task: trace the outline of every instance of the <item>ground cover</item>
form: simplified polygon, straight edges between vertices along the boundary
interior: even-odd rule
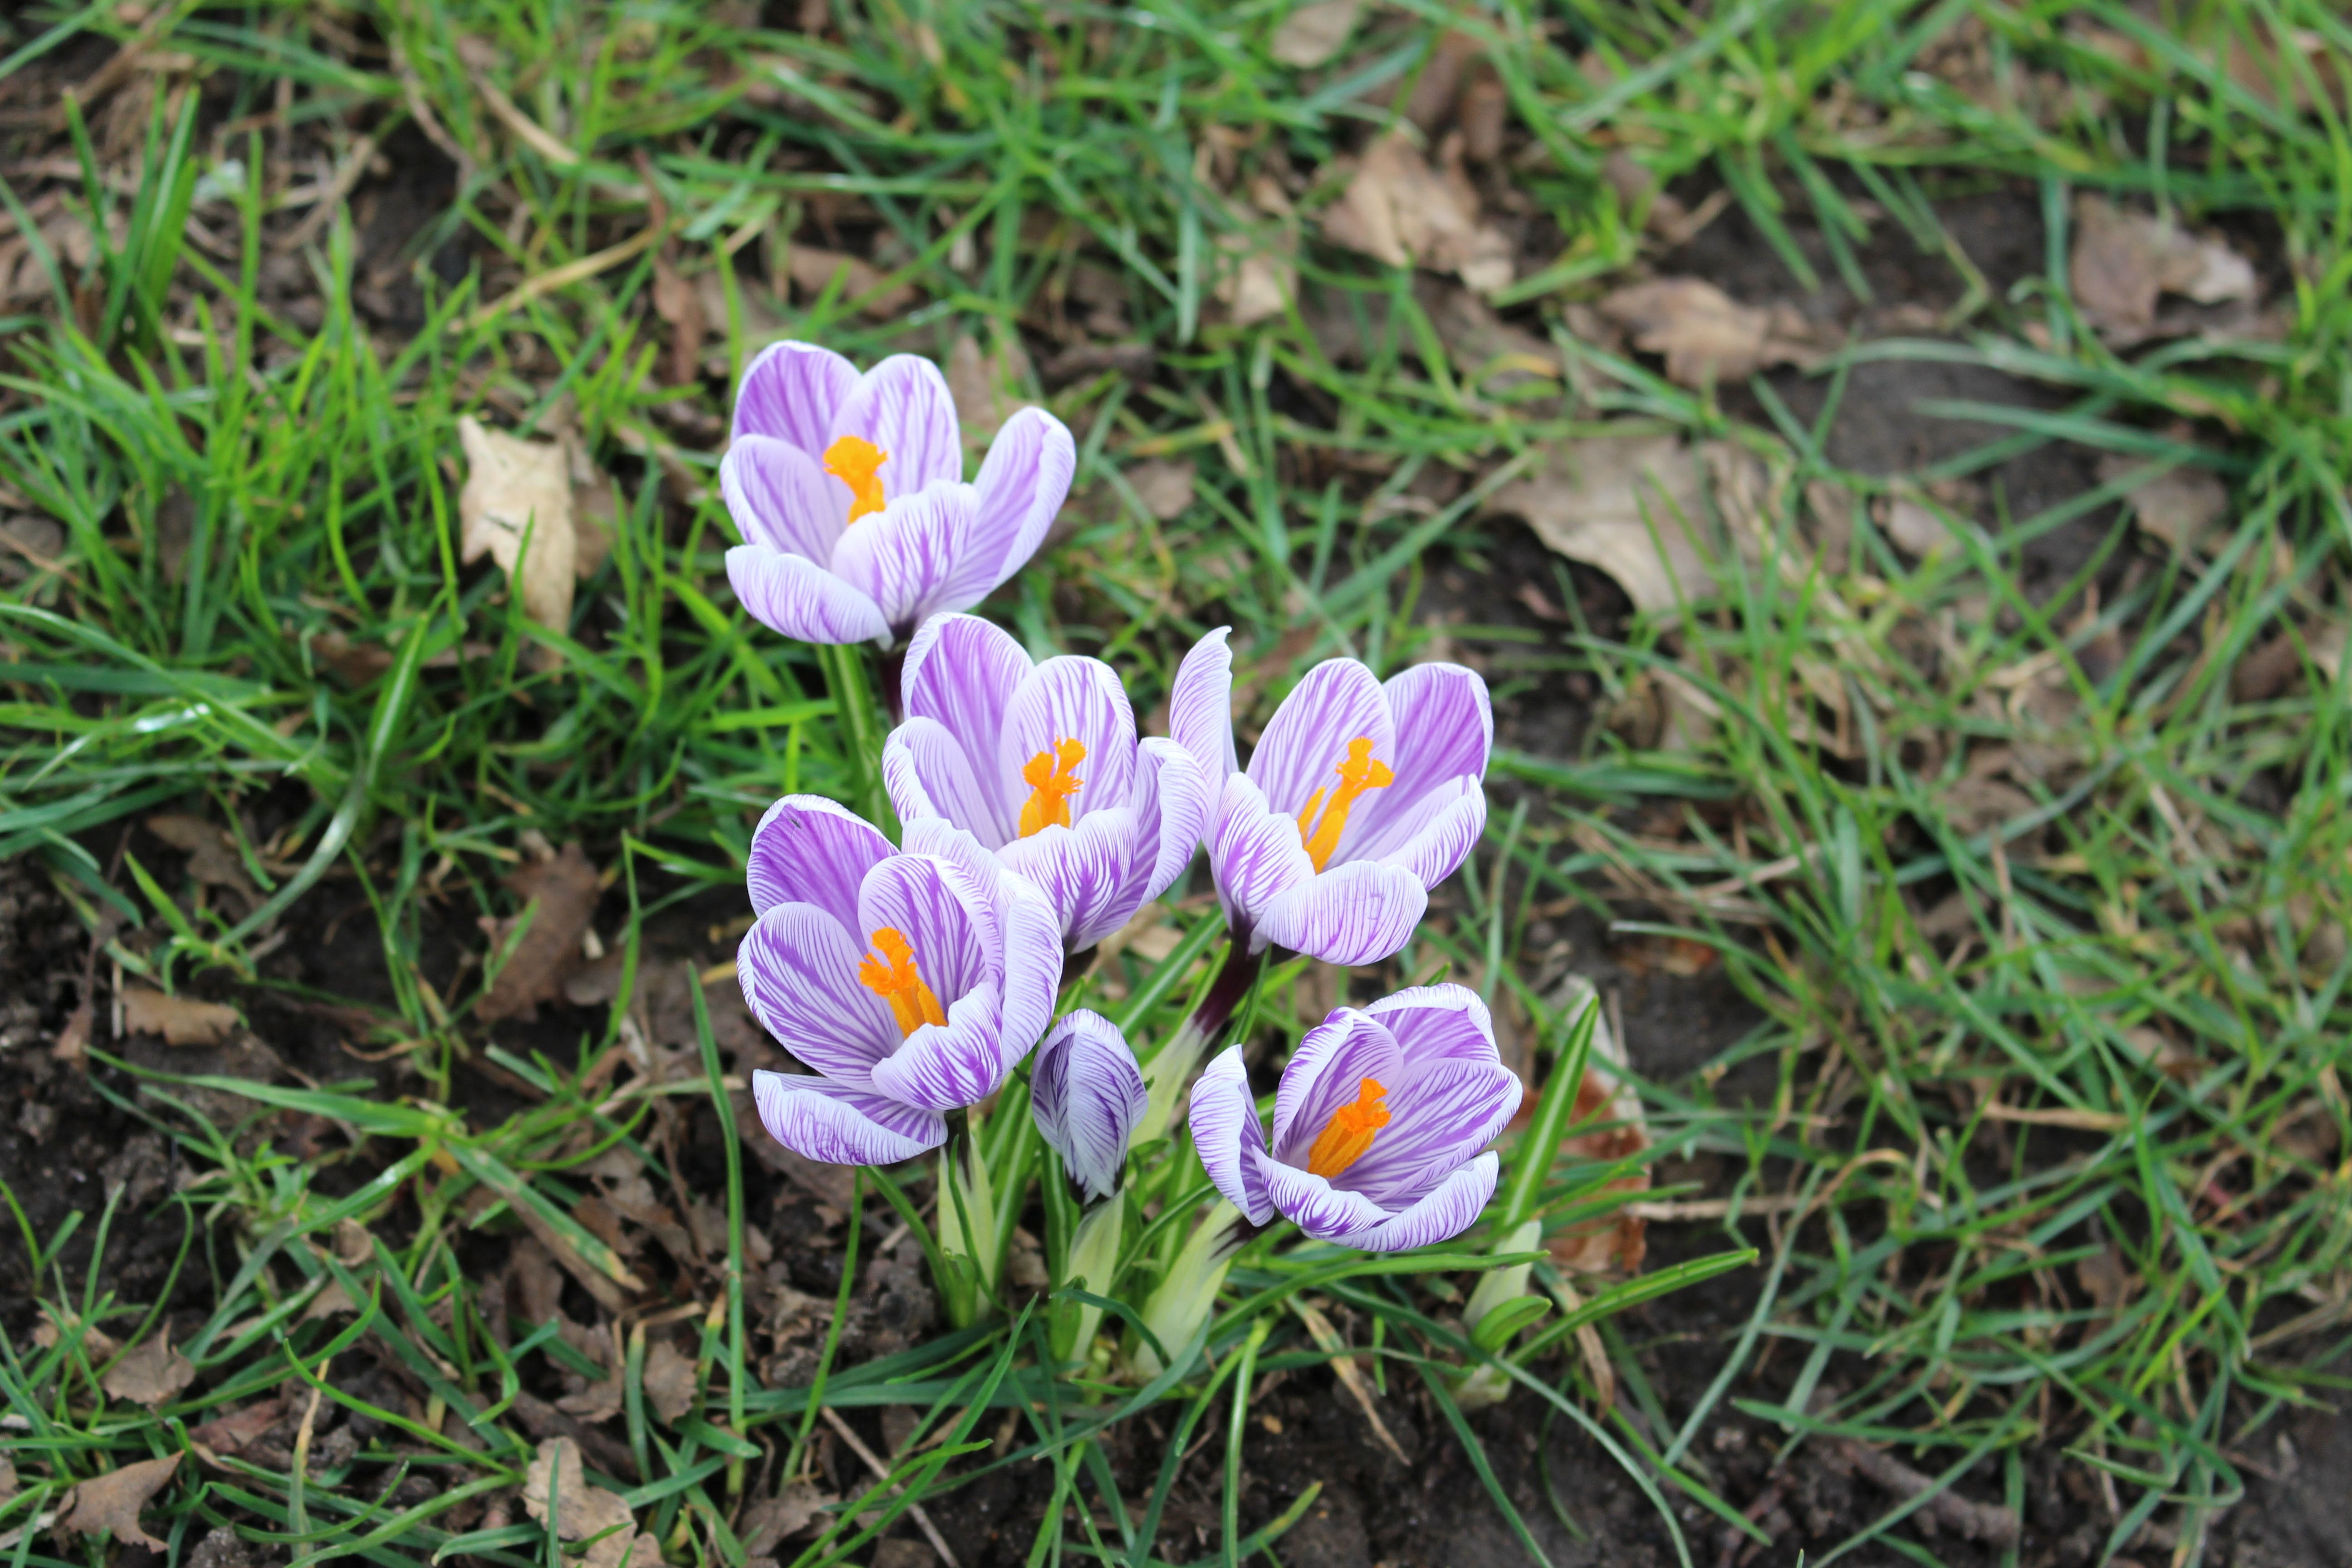
[[[0,1078],[2,1542],[16,1563],[534,1560],[723,1562],[1826,1563],[2347,1562],[2347,954],[2345,23],[2318,4],[1159,8],[408,4],[355,6],[86,5],[0,18]],[[941,361],[971,437],[1042,401],[1078,435],[1079,479],[1045,553],[987,606],[1029,645],[1118,661],[1148,715],[1195,636],[1234,625],[1247,730],[1321,657],[1470,662],[1497,698],[1488,836],[1394,964],[1279,971],[1253,1026],[1269,1064],[1330,1005],[1444,972],[1487,994],[1523,1075],[1544,1081],[1588,993],[1625,1059],[1552,1174],[1545,1281],[1608,1310],[1521,1330],[1510,1397],[1477,1409],[1462,1272],[1312,1281],[1265,1255],[1233,1278],[1268,1331],[1127,1411],[1097,1384],[1040,1379],[1021,1315],[949,1331],[910,1229],[871,1184],[781,1152],[745,1117],[744,1079],[777,1058],[731,984],[750,829],[778,793],[871,794],[839,663],[761,632],[729,599],[717,460],[740,368],[782,334]],[[1087,979],[1095,1004],[1164,1035],[1214,940],[1200,873]],[[479,478],[499,468],[571,525],[569,565],[500,538]],[[1677,1290],[1674,1268],[1753,1247],[1755,1265]]]

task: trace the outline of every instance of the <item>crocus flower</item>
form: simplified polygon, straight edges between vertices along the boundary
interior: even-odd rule
[[[1243,772],[1234,769],[1229,699],[1231,664],[1217,633],[1186,659],[1171,700],[1171,730],[1211,775],[1216,795],[1207,834],[1211,868],[1229,924],[1248,950],[1276,946],[1347,965],[1379,963],[1402,948],[1426,907],[1427,890],[1457,868],[1483,832],[1486,806],[1481,783],[1492,748],[1492,713],[1484,680],[1473,670],[1453,664],[1413,665],[1382,684],[1359,661],[1338,658],[1316,666],[1276,710]]]
[[[1030,1082],[1032,1114],[1045,1142],[1061,1157],[1072,1182],[1093,1202],[1107,1198],[1117,1189],[1132,1132],[1143,1115],[1148,1097],[1139,1064],[1118,1026],[1097,1013],[1082,1009],[1066,1016],[1039,1047]]]
[[[1487,1009],[1474,993],[1456,984],[1402,990],[1363,1009],[1339,1008],[1307,1034],[1284,1071],[1277,1091],[1271,1144],[1261,1127],[1238,1046],[1213,1059],[1192,1091],[1190,1122],[1202,1163],[1221,1193],[1255,1226],[1281,1215],[1315,1238],[1374,1251],[1402,1250],[1451,1238],[1475,1223],[1496,1187],[1499,1159],[1485,1147],[1499,1134],[1521,1103],[1520,1081],[1499,1059]]]
[[[1055,910],[1067,951],[1081,952],[1122,925],[1181,874],[1200,839],[1208,805],[1208,784],[1190,752],[1171,739],[1137,739],[1134,713],[1116,671],[1098,659],[1065,656],[1034,664],[1009,634],[978,617],[953,614],[926,621],[908,649],[901,686],[906,721],[887,738],[883,762],[886,784],[902,822],[940,818],[971,834],[1009,868],[1042,889]]]
[[[895,1164],[941,1144],[948,1134],[944,1114],[994,1094],[1049,1022],[1062,963],[1051,910],[1039,894],[1005,871],[969,837],[940,822],[909,825],[903,851],[847,809],[816,796],[779,799],[758,826],[747,879],[757,919],[739,947],[738,975],[751,1011],[783,1047],[817,1076],[756,1072],[753,1095],[764,1126],[779,1142],[807,1158],[836,1163]]]
[[[1075,443],[1062,422],[1039,408],[1023,408],[1001,427],[972,484],[964,484],[961,429],[950,392],[936,365],[918,356],[892,355],[862,375],[843,356],[810,343],[784,341],[761,353],[738,391],[730,446],[719,470],[724,498],[745,542],[728,552],[729,576],[740,603],[761,624],[805,642],[836,644],[903,637],[929,615],[971,606],[1021,567],[1035,551],[1066,496],[1075,469]]]

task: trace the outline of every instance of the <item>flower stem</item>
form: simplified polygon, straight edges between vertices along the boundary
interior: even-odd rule
[[[1234,1257],[1261,1232],[1229,1202],[1220,1199],[1203,1214],[1187,1242],[1143,1308],[1142,1321],[1151,1338],[1134,1334],[1127,1360],[1139,1377],[1147,1380],[1159,1375],[1166,1366],[1151,1342],[1154,1338],[1170,1356],[1181,1359],[1209,1317]]]
[[[817,644],[816,650],[835,702],[842,743],[845,752],[857,809],[894,839],[897,824],[882,780],[880,759],[885,732],[877,708],[865,655],[856,647]]]
[[[1191,1015],[1145,1068],[1150,1102],[1131,1142],[1138,1145],[1162,1135],[1171,1123],[1177,1099],[1192,1077],[1207,1047],[1223,1035],[1240,1005],[1261,979],[1274,949],[1249,950],[1248,932],[1237,930],[1230,940],[1223,963]]]
[[[956,1328],[967,1327],[987,1312],[992,1302],[999,1250],[996,1235],[997,1222],[986,1163],[980,1148],[978,1130],[970,1125],[965,1112],[950,1113],[950,1138],[941,1152],[937,1190],[936,1234],[946,1276],[938,1281],[950,1321]]]

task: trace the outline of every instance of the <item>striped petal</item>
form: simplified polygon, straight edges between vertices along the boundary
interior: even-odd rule
[[[1465,986],[1452,984],[1405,988],[1370,1004],[1365,1010],[1395,1037],[1409,1071],[1421,1071],[1452,1059],[1500,1065],[1489,1009],[1476,993]]]
[[[972,521],[973,500],[970,487],[950,481],[893,499],[881,512],[846,529],[834,551],[831,567],[843,582],[872,601],[888,630],[904,636],[934,611],[965,607],[944,600],[940,595],[964,544]]]
[[[1197,1153],[1206,1173],[1221,1194],[1254,1224],[1263,1226],[1272,1218],[1276,1209],[1263,1173],[1265,1151],[1265,1134],[1248,1083],[1242,1047],[1234,1045],[1211,1060],[1193,1086],[1190,1096],[1188,1120]]]
[[[1454,1238],[1475,1224],[1492,1196],[1499,1175],[1499,1156],[1488,1152],[1454,1172],[1438,1186],[1401,1213],[1352,1237],[1349,1244],[1367,1250],[1385,1252],[1402,1251]]]
[[[755,912],[762,913],[779,903],[798,902],[817,905],[847,929],[857,925],[857,892],[867,872],[895,851],[880,831],[835,802],[814,795],[783,796],[769,807],[754,832],[747,870],[748,889]]]
[[[1117,672],[1101,660],[1074,655],[1044,659],[1026,676],[1012,700],[998,746],[998,773],[1011,802],[1025,800],[1029,792],[1020,770],[1040,752],[1050,752],[1064,740],[1076,740],[1087,749],[1076,772],[1086,782],[1066,802],[1074,823],[1094,810],[1125,805],[1132,785],[1137,742],[1133,710]]]
[[[995,801],[975,775],[964,746],[937,720],[911,716],[887,737],[883,760],[884,781],[897,814],[903,823],[922,817],[940,817],[971,832],[991,847],[1003,844],[1010,836],[1002,824]]]
[[[1403,1058],[1399,1045],[1387,1029],[1366,1013],[1353,1008],[1338,1008],[1306,1034],[1286,1067],[1277,1089],[1271,1142],[1273,1155],[1286,1163],[1305,1166],[1312,1145],[1339,1108],[1357,1103],[1360,1083],[1370,1078],[1392,1089],[1402,1076]]]
[[[823,473],[815,460],[790,442],[751,434],[737,440],[720,462],[721,490],[730,512],[744,542],[796,554],[820,564],[828,563],[847,519],[838,483]]]
[[[1082,1009],[1066,1016],[1039,1047],[1031,1079],[1032,1112],[1042,1137],[1062,1158],[1071,1180],[1093,1201],[1108,1197],[1117,1189],[1130,1137],[1148,1108],[1148,1093],[1135,1056],[1116,1026],[1097,1013]]]
[[[1393,767],[1397,743],[1385,695],[1368,668],[1354,659],[1332,658],[1315,666],[1278,707],[1254,752],[1247,771],[1275,809],[1295,817],[1317,792],[1337,784],[1336,771],[1354,739],[1370,739],[1374,758]]]
[[[1312,1238],[1351,1246],[1355,1237],[1381,1225],[1389,1214],[1359,1193],[1339,1188],[1322,1177],[1277,1160],[1262,1151],[1251,1150],[1250,1157],[1258,1168],[1274,1207]]]
[[[1269,810],[1263,794],[1245,773],[1228,775],[1209,834],[1209,859],[1218,895],[1230,925],[1259,931],[1263,913],[1317,878],[1292,816]]]
[[[858,436],[888,454],[877,471],[888,500],[914,494],[936,483],[961,481],[964,476],[960,427],[951,394],[939,368],[928,359],[908,354],[890,355],[869,370],[845,399],[830,426],[826,442],[844,435]]]
[[[1033,661],[1016,640],[989,621],[970,615],[946,614],[925,619],[909,644],[902,677],[903,712],[938,721],[963,749],[1002,827],[993,842],[1011,837],[1018,799],[1009,800],[996,766],[997,746],[1013,695],[1033,669]]]
[[[887,1165],[908,1161],[945,1142],[947,1128],[941,1117],[875,1092],[814,1078],[761,1070],[753,1073],[754,1102],[763,1127],[775,1141],[805,1158],[827,1163]]]
[[[1001,999],[993,984],[982,982],[947,1007],[947,1024],[919,1026],[891,1056],[873,1066],[871,1081],[877,1090],[906,1103],[940,1113],[978,1103],[1001,1089],[1020,1054],[1005,1050]]]
[[[851,936],[830,914],[808,903],[783,903],[764,911],[738,945],[737,975],[748,1005],[768,1032],[796,1059],[827,1078],[862,1087],[870,1081],[873,1069],[898,1047],[900,1033],[885,1004],[857,981],[861,952]]]
[[[1349,853],[1371,858],[1388,857],[1410,832],[1398,826],[1427,792],[1442,783],[1467,777],[1476,784],[1486,771],[1493,746],[1493,714],[1486,685],[1477,672],[1455,664],[1433,663],[1411,667],[1391,678],[1381,689],[1395,735],[1395,754],[1381,753],[1392,766],[1398,783],[1388,789],[1368,793],[1356,808],[1349,837]]]
[[[1408,940],[1427,905],[1427,891],[1416,876],[1402,868],[1360,860],[1333,868],[1265,904],[1257,927],[1275,944],[1348,967],[1380,963],[1395,954]]]
[[[1230,627],[1217,627],[1202,637],[1181,660],[1171,694],[1169,718],[1171,737],[1197,761],[1213,793],[1222,788],[1224,778],[1238,771],[1231,708],[1233,655],[1228,645]]]
[[[752,618],[784,636],[813,644],[841,645],[884,638],[891,633],[891,622],[870,595],[803,556],[748,543],[727,551],[728,579],[740,603]]]
[[[1486,818],[1486,803],[1482,784],[1476,777],[1465,776],[1448,782],[1424,795],[1409,814],[1386,825],[1389,831],[1368,838],[1386,838],[1386,845],[1367,841],[1354,850],[1355,858],[1374,859],[1409,870],[1425,888],[1433,888],[1459,868],[1482,836]]]
[[[1054,910],[1057,934],[1068,952],[1081,951],[1125,923],[1144,900],[1144,877],[1137,875],[1139,830],[1133,813],[1124,808],[1091,813],[1068,828],[1052,825],[1027,837],[1012,839],[998,852],[1004,865],[1041,890]]]
[[[1067,494],[1075,472],[1076,454],[1073,437],[1061,421],[1042,409],[1028,406],[1016,412],[997,433],[973,484],[978,493],[978,515],[968,549],[960,560],[942,598],[962,604],[975,604],[1027,563],[1041,544]]]
[[[982,904],[983,893],[945,861],[920,855],[899,854],[870,868],[860,887],[855,931],[858,939],[871,943],[877,930],[898,931],[909,946],[919,978],[946,1006],[996,977],[989,951],[998,939],[993,916]]]
[[[859,375],[851,361],[813,343],[789,341],[771,344],[753,360],[738,389],[731,435],[735,442],[753,434],[786,441],[815,459],[830,442],[833,423],[859,384]]]
[[[1385,1209],[1397,1210],[1414,1203],[1494,1142],[1521,1105],[1521,1089],[1518,1078],[1500,1062],[1446,1061],[1389,1087],[1390,1124],[1379,1131],[1370,1149],[1338,1179],[1341,1185],[1360,1193]]]
[[[1185,871],[1202,842],[1212,796],[1210,784],[1192,754],[1171,741],[1152,736],[1139,742],[1136,784],[1130,797],[1139,828],[1139,844],[1148,847],[1150,858],[1148,877],[1139,902],[1159,897]]]

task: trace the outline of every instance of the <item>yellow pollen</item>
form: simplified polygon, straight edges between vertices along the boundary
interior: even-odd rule
[[[1349,742],[1346,758],[1335,766],[1339,781],[1336,788],[1318,789],[1309,799],[1297,818],[1302,840],[1317,872],[1323,870],[1338,846],[1353,804],[1366,790],[1388,787],[1395,779],[1390,766],[1371,757],[1371,740],[1360,737]],[[1322,808],[1319,823],[1315,819],[1318,807]]]
[[[925,1024],[945,1025],[948,1020],[938,996],[919,977],[910,946],[902,933],[892,928],[881,928],[873,934],[874,953],[860,962],[859,982],[887,1000],[905,1037]]]
[[[1076,739],[1059,740],[1053,750],[1037,752],[1022,767],[1022,778],[1033,790],[1021,810],[1017,835],[1025,839],[1049,826],[1071,826],[1068,799],[1085,782],[1070,771],[1087,757],[1087,747]]]
[[[885,510],[884,487],[877,472],[890,454],[859,437],[845,434],[830,444],[823,455],[824,470],[845,482],[854,496],[847,521],[853,524],[862,517]]]
[[[1358,1100],[1337,1110],[1311,1146],[1307,1168],[1308,1173],[1328,1179],[1338,1177],[1369,1152],[1378,1131],[1390,1123],[1391,1113],[1383,1102],[1385,1089],[1376,1080],[1366,1077],[1360,1081]]]

